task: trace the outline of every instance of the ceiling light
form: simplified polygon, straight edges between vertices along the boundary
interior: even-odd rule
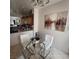
[[[32,5],[35,6],[44,6],[46,5],[51,1],[47,0],[30,0],[32,1]]]

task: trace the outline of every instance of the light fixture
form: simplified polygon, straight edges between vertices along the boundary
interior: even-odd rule
[[[46,5],[51,1],[47,0],[30,0],[32,1],[32,5],[35,6],[44,6]]]

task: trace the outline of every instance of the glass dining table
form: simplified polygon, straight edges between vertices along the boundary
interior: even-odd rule
[[[42,59],[42,58],[39,53],[40,53],[40,38],[38,37],[33,37],[33,39],[32,37],[30,41],[26,46],[26,48],[31,52],[29,53],[33,53],[32,54],[30,58],[31,59]]]

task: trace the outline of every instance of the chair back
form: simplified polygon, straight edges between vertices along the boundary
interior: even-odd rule
[[[48,50],[52,45],[54,38],[52,35],[45,35],[45,39],[44,43],[45,45],[45,49]]]
[[[28,34],[22,34],[24,35],[20,35],[20,40],[23,47],[25,48],[26,46],[30,41],[33,36]]]

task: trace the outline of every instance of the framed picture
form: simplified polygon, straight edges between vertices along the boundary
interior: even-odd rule
[[[45,28],[49,29],[54,28],[55,28],[55,30],[64,32],[63,31],[65,30],[67,18],[67,11],[65,11],[63,12],[54,13],[52,14],[43,16],[45,17]]]
[[[64,31],[65,29],[67,18],[62,17],[62,18],[57,19],[56,23],[55,24],[55,29],[59,31]]]
[[[48,28],[52,26],[50,25],[54,22],[52,21],[51,21],[50,17],[47,15],[45,15],[45,28]]]

